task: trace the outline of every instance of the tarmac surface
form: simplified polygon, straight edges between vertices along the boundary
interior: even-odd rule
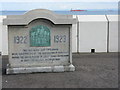
[[[76,71],[72,72],[56,73],[42,73],[24,74],[10,75],[6,75],[5,72],[6,65],[8,62],[8,57],[4,56],[3,55],[2,62],[2,69],[3,73],[2,78],[2,87],[5,88],[118,88],[118,53],[97,53],[93,54],[89,53],[91,54],[73,54],[73,64],[76,68]]]

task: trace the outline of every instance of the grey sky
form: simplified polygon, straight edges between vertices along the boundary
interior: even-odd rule
[[[71,8],[74,9],[117,9],[118,7],[117,2],[3,2],[2,4],[1,2],[2,8],[2,10],[29,10],[39,8],[41,8],[53,10],[70,10]]]
[[[1,0],[1,2],[118,2],[120,0]]]

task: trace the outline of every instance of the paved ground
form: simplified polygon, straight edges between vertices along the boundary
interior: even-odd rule
[[[2,89],[2,83],[1,85],[2,81],[2,67],[1,69],[2,65],[2,57],[0,52],[0,90]]]
[[[4,72],[6,64],[8,59],[4,57],[3,58],[3,78],[2,84],[3,88],[117,88],[118,86],[118,54],[116,53],[101,53],[97,54],[73,54],[73,63],[75,66],[76,67],[76,71],[72,72],[58,73],[40,73],[28,74],[10,75],[5,75]]]

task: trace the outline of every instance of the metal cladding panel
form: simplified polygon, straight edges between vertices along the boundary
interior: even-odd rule
[[[2,51],[2,55],[8,55],[8,37],[7,26],[5,25],[3,25],[3,19],[7,18],[5,17],[7,16],[0,16],[0,44],[1,42],[0,47],[0,51]]]
[[[107,15],[109,22],[109,52],[118,52],[118,15]]]
[[[95,49],[95,52],[107,52],[107,33],[108,25],[106,17],[103,15],[85,15],[81,16],[83,15],[78,15],[79,23],[79,44],[78,42],[79,46],[78,44],[79,50],[79,52],[91,52],[91,49]]]
[[[107,15],[108,20],[113,22],[114,21],[118,21],[118,17],[120,16],[116,15]]]
[[[79,22],[99,22],[104,21],[102,22],[107,22],[107,20],[105,16],[106,15],[78,15],[78,18]]]
[[[78,23],[72,25],[72,53],[77,53],[77,34],[78,36],[77,29],[77,24]],[[73,18],[77,18],[77,15],[73,15]]]

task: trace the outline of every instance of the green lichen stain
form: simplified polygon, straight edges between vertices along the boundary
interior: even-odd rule
[[[32,27],[32,29],[30,31],[30,46],[37,47],[46,46],[50,46],[51,44],[50,40],[51,42],[50,34],[50,29],[48,27],[41,25],[37,25],[39,26]]]

